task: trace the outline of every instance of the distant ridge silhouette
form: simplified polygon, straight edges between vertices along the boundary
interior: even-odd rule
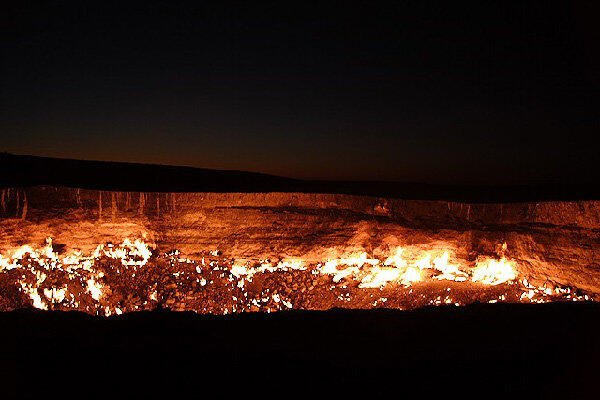
[[[552,184],[496,186],[439,185],[416,183],[365,181],[334,181],[302,180],[259,173],[230,170],[219,170],[178,166],[67,159],[0,153],[0,187],[20,187],[40,185],[74,187],[90,189],[108,190],[159,192],[279,192],[328,193],[425,200],[440,200],[481,203],[568,200],[600,200],[600,185],[576,185]]]

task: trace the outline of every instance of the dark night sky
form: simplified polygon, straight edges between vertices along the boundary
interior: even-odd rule
[[[293,7],[288,2],[243,2],[225,6],[220,2],[145,1],[140,3],[104,1],[98,2],[48,2],[43,5],[15,4],[5,11],[2,22],[0,150],[17,153],[74,158],[158,163],[256,171],[303,178],[386,180],[439,183],[473,183],[592,182],[600,178],[594,135],[600,132],[600,77],[598,15],[594,2],[442,2],[438,4],[425,1],[386,3],[365,2],[363,6],[349,7],[348,2],[329,3],[304,1]]]

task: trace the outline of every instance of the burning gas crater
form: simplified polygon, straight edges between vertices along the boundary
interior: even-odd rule
[[[206,252],[194,260],[183,258],[178,251],[158,252],[141,239],[127,240],[118,245],[104,244],[87,256],[78,252],[59,256],[54,250],[51,238],[43,247],[36,248],[26,245],[0,257],[0,310],[4,311],[31,306],[46,310],[77,310],[93,314],[107,315],[162,308],[203,313],[226,314],[231,312],[260,311],[269,312],[284,309],[374,308],[379,307],[406,309],[443,304],[463,305],[473,302],[535,302],[592,300],[591,296],[568,288],[555,286],[535,287],[517,276],[516,263],[512,260],[480,257],[470,266],[452,264],[450,252],[421,252],[423,256],[414,260],[404,256],[405,248],[399,246],[387,258],[370,258],[366,251],[320,262],[311,262],[301,259],[283,259],[275,262],[226,258],[217,251]]]

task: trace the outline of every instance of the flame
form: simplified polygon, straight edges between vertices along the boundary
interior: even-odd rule
[[[406,265],[406,261],[402,258],[402,254],[405,250],[401,247],[398,247],[395,254],[394,255],[387,258],[384,263],[387,267],[387,265],[392,265],[398,268],[404,268]]]
[[[500,260],[488,259],[477,263],[477,267],[474,269],[472,279],[475,282],[479,282],[490,285],[496,285],[516,279],[516,275],[514,265],[514,263],[503,258]]]
[[[120,259],[123,265],[128,266],[141,266],[145,265],[151,256],[152,253],[147,244],[138,239],[137,238],[133,244],[127,237],[120,246],[115,247],[111,244],[98,246],[93,255],[95,259],[102,254],[110,258],[116,259]]]
[[[370,259],[365,251],[362,253],[344,258],[327,260],[321,270],[321,273],[334,275],[333,280],[335,283],[347,277],[359,274],[363,265],[373,266],[378,265],[380,261],[377,259]],[[345,268],[339,269],[338,266],[345,266]]]
[[[231,274],[239,278],[246,275],[250,280],[254,274],[259,273],[295,270],[303,270],[307,268],[303,264],[302,260],[293,259],[291,260],[283,260],[275,265],[267,260],[261,263],[259,267],[255,268],[244,264],[245,263],[234,263],[230,270]]]
[[[48,310],[48,307],[42,299],[37,290],[37,288],[33,287],[22,282],[20,282],[23,291],[30,297],[32,301],[32,305],[36,308],[44,310]]]
[[[32,305],[36,308],[47,310],[49,304],[59,304],[67,301],[68,290],[66,286],[58,287],[42,287],[45,283],[48,271],[61,271],[67,273],[69,278],[73,278],[78,274],[88,275],[85,281],[85,288],[93,300],[99,301],[103,295],[104,286],[99,280],[104,276],[103,272],[95,270],[95,262],[102,257],[118,260],[125,266],[134,268],[144,266],[148,261],[152,254],[150,247],[139,238],[133,242],[126,238],[121,245],[117,246],[110,244],[100,245],[87,257],[76,251],[61,258],[53,249],[52,239],[48,237],[44,246],[36,250],[30,245],[25,245],[18,248],[8,257],[0,256],[0,273],[9,271],[18,268],[23,268],[35,276],[35,282],[25,276],[19,282],[21,289],[32,301]],[[75,301],[72,305],[79,305]]]
[[[44,289],[43,292],[46,298],[53,303],[59,303],[63,301],[67,292],[67,287],[64,287],[60,288],[56,288]]]
[[[91,295],[94,300],[99,301],[101,296],[102,296],[102,285],[94,279],[92,278],[91,278],[87,280],[87,289],[88,291]]]
[[[459,270],[458,266],[448,264],[449,256],[448,252],[444,252],[442,256],[440,256],[433,260],[433,265],[435,269],[441,272],[441,275],[437,276],[437,279],[440,280],[447,279],[445,280],[463,281],[467,280],[467,274],[464,272]]]
[[[379,267],[375,267],[372,272],[362,279],[361,283],[359,284],[359,288],[374,288],[381,287],[385,285],[389,282],[398,280],[401,274],[401,269],[397,268]]]
[[[79,309],[111,316],[138,309],[138,305],[132,306],[110,299],[115,277],[133,279],[138,274],[145,275],[145,269],[161,258],[173,268],[191,264],[185,271],[172,269],[163,273],[179,278],[191,275],[200,288],[212,287],[215,273],[225,280],[232,290],[238,290],[232,298],[235,305],[228,307],[223,306],[222,313],[235,312],[240,308],[271,310],[294,308],[298,302],[282,293],[261,292],[260,297],[248,298],[248,284],[258,275],[278,274],[292,279],[290,274],[304,273],[325,277],[341,288],[351,287],[355,290],[408,290],[423,283],[440,281],[469,282],[492,286],[517,281],[517,266],[514,260],[479,257],[474,265],[461,264],[449,250],[424,251],[420,249],[396,247],[378,258],[365,251],[342,254],[340,258],[329,259],[322,261],[297,258],[274,261],[268,260],[223,259],[220,252],[214,250],[199,262],[181,257],[179,250],[161,254],[141,239],[126,239],[120,244],[102,243],[88,256],[76,250],[64,255],[56,254],[51,237],[39,248],[25,245],[15,249],[12,253],[0,255],[0,274],[12,273],[17,286],[33,307],[41,309]],[[573,301],[588,300],[590,297],[577,295],[568,288],[533,287],[526,279],[520,282],[522,289],[516,301],[543,302],[554,295]],[[144,292],[141,307],[154,305],[168,297],[162,290],[158,280],[138,289]],[[461,304],[448,294],[431,300],[430,304]],[[339,301],[352,301],[351,294],[336,294]],[[391,304],[387,297],[381,297],[371,305]],[[488,302],[506,301],[507,297],[502,294]]]

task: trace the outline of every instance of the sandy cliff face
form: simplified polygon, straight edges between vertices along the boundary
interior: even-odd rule
[[[406,200],[344,195],[291,193],[164,193],[108,192],[49,187],[35,187],[24,189],[6,189],[0,195],[0,251],[28,243],[41,244],[46,237],[52,237],[58,250],[80,249],[89,251],[102,242],[119,242],[128,237],[145,237],[162,249],[178,249],[190,257],[202,251],[218,249],[226,255],[242,258],[302,257],[313,260],[338,256],[352,250],[376,251],[381,248],[399,245],[418,245],[425,249],[450,249],[459,261],[472,262],[479,255],[504,255],[518,261],[519,275],[534,281],[554,282],[600,293],[600,201],[493,204],[467,204],[454,202]]]

